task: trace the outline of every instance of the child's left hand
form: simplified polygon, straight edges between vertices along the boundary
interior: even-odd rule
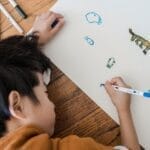
[[[111,81],[107,81],[105,84],[105,88],[113,103],[117,109],[118,111],[118,113],[123,112],[130,112],[130,106],[131,96],[129,94],[121,92],[119,92],[115,90],[114,89],[112,85],[116,85],[121,87],[130,88],[132,88],[128,85],[127,85],[121,77],[114,77],[116,78],[112,78]]]
[[[36,18],[32,28],[32,32],[35,32],[39,37],[39,44],[45,44],[61,29],[64,24],[64,17],[60,14],[53,12],[48,11],[48,12],[42,14]],[[52,28],[52,24],[57,20],[57,24],[53,27]]]

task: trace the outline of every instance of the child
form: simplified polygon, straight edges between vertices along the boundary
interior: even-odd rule
[[[33,26],[33,34],[25,37],[23,36],[14,36],[0,41],[0,137],[0,150],[30,150],[28,149],[35,150],[97,150],[126,149],[139,150],[140,148],[137,136],[134,127],[130,110],[130,95],[115,91],[112,87],[113,84],[124,87],[128,87],[120,77],[113,78],[111,81],[107,81],[105,85],[106,90],[110,97],[117,110],[119,116],[120,122],[122,144],[126,147],[119,147],[114,148],[110,146],[105,146],[101,144],[97,143],[91,138],[81,138],[74,135],[70,135],[62,139],[58,138],[54,139],[50,138],[54,131],[55,119],[54,105],[48,98],[48,92],[45,84],[43,80],[43,76],[44,72],[51,68],[50,61],[41,51],[41,46],[48,42],[61,28],[65,22],[62,15],[52,12],[47,12],[38,17],[35,22]],[[52,28],[52,24],[57,19],[57,23]]]

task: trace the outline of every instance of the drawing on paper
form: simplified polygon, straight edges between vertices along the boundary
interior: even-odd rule
[[[104,87],[105,85],[106,84],[102,83],[101,82],[100,87]]]
[[[85,36],[84,38],[87,43],[92,46],[93,46],[95,42],[93,42],[95,41],[88,36]]]
[[[129,33],[132,35],[131,40],[132,41],[134,41],[142,50],[144,47],[143,53],[146,55],[150,49],[150,41],[147,40],[141,36],[136,34],[131,30],[133,29],[129,29]]]
[[[99,14],[93,11],[92,11],[90,12],[89,12],[85,15],[86,19],[89,23],[95,23],[99,25],[102,24],[102,19]]]
[[[106,67],[110,69],[113,67],[116,62],[114,57],[112,57],[108,59]]]

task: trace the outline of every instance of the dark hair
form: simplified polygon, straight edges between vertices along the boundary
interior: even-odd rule
[[[49,69],[51,65],[49,58],[44,55],[38,45],[38,37],[29,35],[31,36],[29,36],[23,37],[25,36],[12,36],[0,41],[0,136],[4,136],[3,135],[6,131],[6,124],[5,122],[10,119],[11,115],[9,109],[9,104],[8,97],[11,91],[14,90],[18,91],[22,96],[27,96],[31,97],[31,101],[34,103],[38,103],[38,101],[33,91],[33,87],[37,86],[39,83],[39,81],[36,73],[39,72],[39,73],[43,73]]]

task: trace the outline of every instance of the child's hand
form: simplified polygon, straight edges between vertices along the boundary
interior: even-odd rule
[[[48,42],[62,27],[64,24],[64,19],[62,15],[60,14],[48,11],[49,12],[44,13],[36,18],[32,28],[32,31],[36,33],[39,37],[39,44],[44,44]],[[57,20],[57,24],[53,27],[52,28],[52,24]]]
[[[125,111],[129,111],[130,109],[130,99],[131,99],[130,95],[122,92],[118,91],[115,90],[112,85],[116,85],[122,87],[130,88],[130,86],[129,86],[124,82],[122,78],[118,77],[114,77],[116,78],[112,78],[111,81],[106,81],[105,86],[105,88],[111,99],[113,103],[118,111],[119,112]]]

